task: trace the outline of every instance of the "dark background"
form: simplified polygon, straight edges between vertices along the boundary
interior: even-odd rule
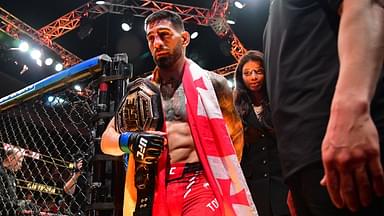
[[[144,17],[134,17],[134,28],[128,32],[122,31],[120,26],[122,15],[111,14],[107,13],[94,20],[94,29],[88,37],[80,39],[78,35],[78,28],[58,38],[54,41],[84,60],[104,53],[112,56],[116,53],[128,53],[129,62],[133,64],[134,75],[139,75],[149,71],[154,67],[151,55],[148,50],[143,27]],[[18,42],[8,36],[0,31],[0,98],[23,87],[55,73],[53,66],[44,66],[40,67],[30,58],[29,54],[9,49],[18,46]],[[37,30],[89,1],[85,0],[35,0],[31,1],[19,0],[0,0],[0,6],[24,22]],[[242,9],[235,8],[231,0],[228,17],[235,20],[236,24],[231,27],[246,49],[262,49],[262,36],[268,13],[269,0],[242,0],[247,5]],[[199,31],[199,36],[191,42],[187,50],[187,56],[194,60],[204,68],[212,70],[232,64],[236,62],[229,52],[227,42],[218,37],[210,27],[202,26],[192,23],[186,23],[186,29],[191,33],[195,31]],[[208,0],[169,0],[165,2],[211,9],[212,1]],[[46,47],[40,47],[44,56],[50,56],[59,61],[58,56]],[[28,71],[20,75],[21,67],[25,64],[29,67]],[[38,46],[35,42],[29,46]]]

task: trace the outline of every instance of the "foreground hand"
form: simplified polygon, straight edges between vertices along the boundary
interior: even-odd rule
[[[322,144],[322,156],[325,174],[321,182],[322,185],[327,187],[328,192],[332,201],[336,207],[341,208],[346,207],[353,212],[357,211],[361,206],[365,207],[369,205],[374,195],[380,196],[384,196],[384,180],[383,169],[380,160],[380,149],[377,130],[367,109],[362,111],[351,109],[345,109],[332,112],[328,125],[326,134]]]
[[[126,132],[121,135],[120,142],[120,146],[126,146],[130,149],[128,150],[133,153],[136,162],[147,164],[151,164],[156,163],[160,156],[165,142],[165,139],[163,135],[158,133],[138,132]]]

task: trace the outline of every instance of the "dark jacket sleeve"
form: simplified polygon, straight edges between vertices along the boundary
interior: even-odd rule
[[[17,209],[17,198],[15,193],[14,195],[14,190],[11,190],[12,185],[10,185],[10,181],[8,175],[3,168],[3,167],[0,166],[0,212],[4,215],[9,215]]]

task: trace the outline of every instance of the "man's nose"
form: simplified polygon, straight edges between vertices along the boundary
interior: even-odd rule
[[[164,45],[163,41],[159,36],[155,36],[154,40],[153,44],[154,42],[154,47],[157,48],[162,48]]]

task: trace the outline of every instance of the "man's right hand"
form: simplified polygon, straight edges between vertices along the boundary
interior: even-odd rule
[[[136,162],[147,164],[151,164],[156,163],[159,158],[162,151],[165,139],[164,136],[158,134],[142,132],[125,132],[120,135],[119,141],[120,147],[123,152],[129,152],[133,153]]]
[[[325,175],[320,184],[327,187],[331,199],[337,208],[341,208],[346,207],[355,213],[359,208],[369,206],[372,200],[375,195],[380,197],[384,195],[384,174],[380,159],[380,149],[377,130],[371,117],[368,106],[354,106],[348,102],[340,103],[336,103],[333,107],[328,125],[327,131],[322,144],[322,157],[325,171]]]

